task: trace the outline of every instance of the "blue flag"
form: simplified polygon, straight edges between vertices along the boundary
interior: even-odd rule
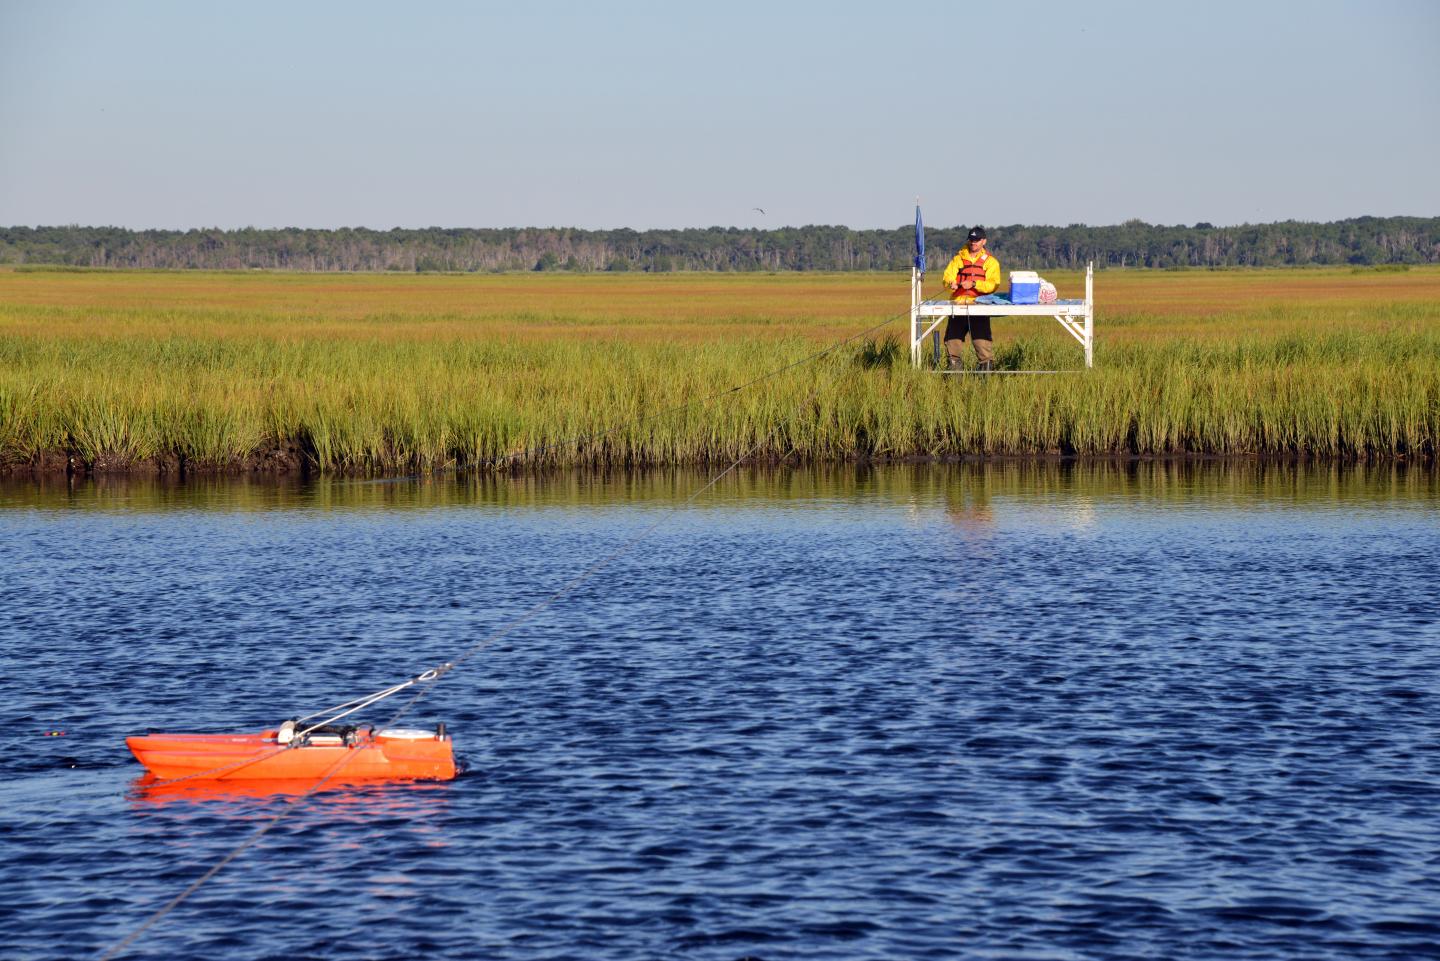
[[[924,230],[920,207],[917,203],[916,207],[915,230],[915,250],[914,267],[923,274],[926,268]]]

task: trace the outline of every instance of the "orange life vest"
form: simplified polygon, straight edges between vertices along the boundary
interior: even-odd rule
[[[963,263],[957,275],[957,282],[971,280],[978,283],[985,280],[986,274],[986,263],[989,258],[988,252],[982,250],[976,260],[971,263]],[[974,299],[978,294],[978,289],[972,288],[968,290],[962,289],[955,293],[955,299]]]

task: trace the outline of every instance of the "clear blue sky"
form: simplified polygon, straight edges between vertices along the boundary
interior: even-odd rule
[[[894,227],[909,221],[918,194],[930,224],[1116,223],[1135,216],[1156,223],[1330,220],[1367,214],[1440,216],[1440,3],[1433,0],[1220,0],[1180,4],[1116,0],[895,4],[860,2],[574,3],[89,2],[0,0],[0,225],[77,224],[140,227],[406,226],[769,227],[814,223]]]

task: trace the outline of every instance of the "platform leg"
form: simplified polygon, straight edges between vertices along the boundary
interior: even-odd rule
[[[919,340],[920,334],[918,307],[922,298],[921,294],[923,281],[922,274],[912,265],[910,287],[911,305],[909,339],[912,368],[920,368],[921,345]]]
[[[1087,264],[1085,292],[1086,305],[1084,350],[1086,367],[1093,368],[1094,302],[1093,295],[1093,261]]]

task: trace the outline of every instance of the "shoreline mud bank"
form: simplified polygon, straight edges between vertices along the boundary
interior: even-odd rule
[[[56,477],[93,478],[107,477],[166,478],[182,480],[188,477],[359,478],[382,479],[420,475],[511,474],[518,475],[583,470],[603,472],[667,469],[705,469],[725,466],[735,460],[726,456],[674,462],[582,458],[575,460],[527,460],[521,455],[507,461],[430,466],[391,463],[322,468],[311,453],[298,444],[261,450],[225,463],[202,462],[175,455],[134,459],[109,454],[88,459],[74,451],[52,450],[25,461],[0,461],[0,478]],[[742,466],[788,466],[795,467],[915,465],[973,463],[1122,463],[1223,461],[1329,465],[1388,464],[1433,467],[1437,462],[1435,450],[1384,451],[1359,449],[1340,453],[1297,451],[1212,451],[1180,450],[1156,453],[1124,450],[1082,453],[1067,451],[885,455],[859,452],[839,457],[763,454],[738,460]]]

